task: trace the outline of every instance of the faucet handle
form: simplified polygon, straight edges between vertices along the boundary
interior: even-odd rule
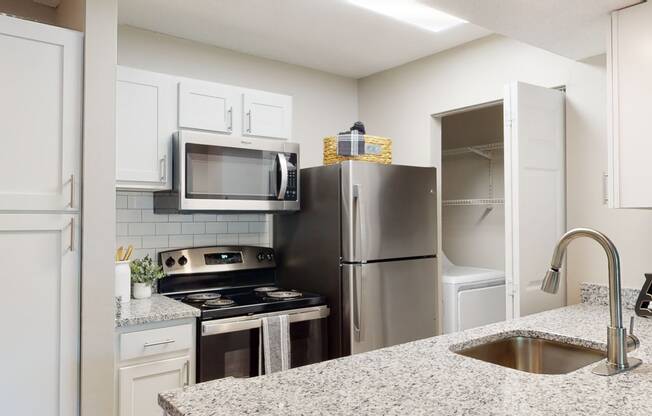
[[[634,330],[634,316],[631,316],[630,321],[630,326],[629,333],[626,338],[626,350],[627,352],[631,352],[639,348],[640,344],[640,340],[637,336],[633,334]]]
[[[632,335],[633,335],[634,331],[634,325],[635,317],[633,314],[630,318],[630,325],[629,334]]]

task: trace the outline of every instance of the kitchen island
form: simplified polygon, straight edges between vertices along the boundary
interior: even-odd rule
[[[606,327],[609,321],[609,311],[604,298],[605,290],[585,285],[582,295],[584,303],[470,330],[431,338],[251,379],[221,379],[158,395],[159,403],[170,416],[254,415],[422,415],[582,415],[645,414],[652,396],[652,320],[637,318],[635,332],[641,342],[641,347],[629,355],[643,359],[643,364],[632,371],[609,377],[591,374],[592,364],[570,373],[559,375],[533,374],[499,366],[459,355],[452,351],[483,342],[512,335],[535,335],[550,339],[606,350]],[[624,304],[631,307],[635,292],[624,295]],[[623,309],[625,318],[634,313],[632,309]]]

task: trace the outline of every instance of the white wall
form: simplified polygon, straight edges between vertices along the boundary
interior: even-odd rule
[[[417,61],[364,78],[358,84],[359,116],[367,125],[370,132],[394,138],[394,163],[430,166],[433,160],[439,161],[438,145],[433,147],[433,123],[431,115],[502,98],[504,84],[516,80],[549,87],[567,85],[567,177],[568,227],[586,226],[600,229],[613,239],[621,254],[624,286],[640,287],[643,282],[643,272],[652,271],[652,258],[647,252],[652,245],[652,213],[645,211],[611,211],[602,204],[602,172],[607,170],[606,147],[606,73],[604,56],[594,57],[582,62],[576,62],[531,46],[499,36],[493,35]],[[583,281],[607,283],[607,271],[605,257],[600,248],[588,241],[576,241],[569,247],[568,268],[568,298],[571,303],[579,301],[579,283]]]
[[[320,165],[322,161],[322,138],[349,128],[357,118],[358,109],[356,80],[297,66],[257,57],[127,26],[120,26],[118,33],[118,64],[165,73],[269,91],[293,96],[293,140],[301,144],[301,167]]]

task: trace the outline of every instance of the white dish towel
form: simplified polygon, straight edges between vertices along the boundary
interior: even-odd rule
[[[264,363],[265,374],[269,374],[280,371],[286,370],[290,368],[290,359],[291,355],[290,346],[289,322],[288,315],[279,315],[277,316],[263,317],[262,322],[263,332],[262,330]]]

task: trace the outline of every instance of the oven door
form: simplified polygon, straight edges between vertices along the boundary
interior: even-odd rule
[[[299,209],[299,144],[270,140],[249,140],[218,136],[213,134],[191,131],[182,131],[177,135],[175,155],[175,170],[178,174],[177,186],[179,194],[181,210],[262,211],[290,211]]]
[[[293,368],[327,360],[327,332],[326,319],[330,313],[327,306],[318,306],[293,310],[208,321],[202,323],[198,349],[197,383],[227,377],[245,378],[264,374],[262,339],[262,317],[287,314],[290,322],[291,366]]]

